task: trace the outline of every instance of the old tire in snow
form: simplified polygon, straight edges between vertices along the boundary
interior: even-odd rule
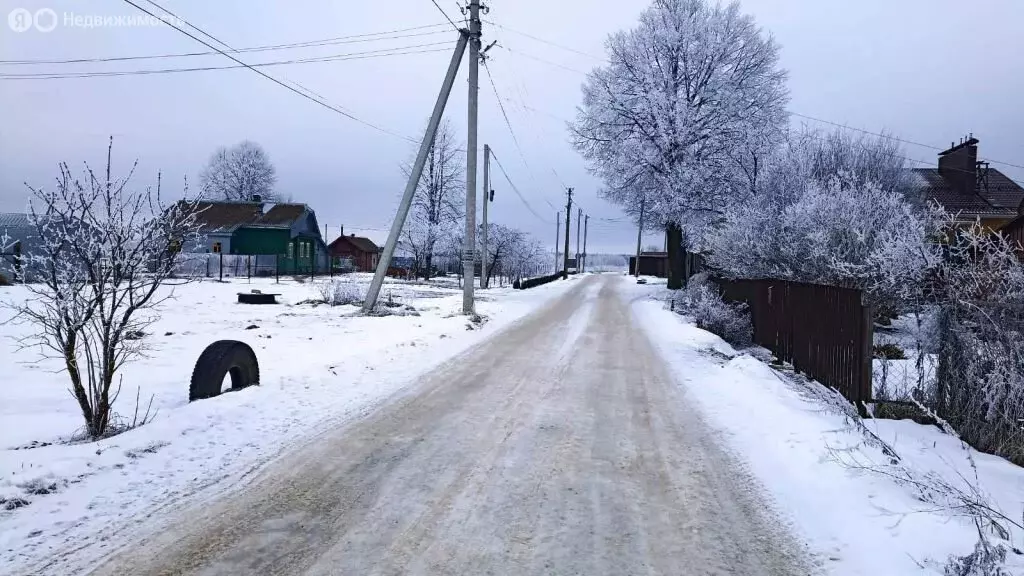
[[[250,346],[240,341],[222,340],[213,343],[206,348],[197,361],[191,378],[189,402],[217,396],[221,393],[222,384],[226,376],[230,374],[232,391],[259,384],[259,367],[255,354]]]

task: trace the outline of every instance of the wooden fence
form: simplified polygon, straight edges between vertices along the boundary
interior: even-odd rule
[[[772,351],[780,361],[791,363],[795,370],[836,389],[853,403],[872,401],[873,318],[871,308],[863,305],[860,290],[777,280],[719,280],[718,284],[725,300],[748,303],[756,343]]]

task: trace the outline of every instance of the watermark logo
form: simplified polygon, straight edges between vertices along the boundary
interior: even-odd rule
[[[29,10],[22,8],[16,8],[9,13],[8,18],[9,27],[16,32],[24,32],[30,29],[34,24],[34,16]]]
[[[53,9],[43,8],[33,12],[24,8],[17,8],[8,13],[8,25],[15,32],[25,32],[33,28],[40,32],[50,32],[56,29],[58,25],[75,28],[145,27],[160,26],[167,24],[182,26],[184,22],[174,16],[153,16],[146,14],[118,15],[78,14],[71,12],[65,12],[59,15]]]

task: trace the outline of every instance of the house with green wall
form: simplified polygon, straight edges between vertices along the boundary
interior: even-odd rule
[[[291,203],[272,203],[259,200],[250,202],[223,201],[217,202],[201,202],[198,207],[198,218],[200,226],[200,239],[187,248],[188,252],[252,256],[251,260],[256,270],[273,270],[275,266],[280,274],[299,274],[328,271],[328,251],[321,235],[315,213],[307,204]]]

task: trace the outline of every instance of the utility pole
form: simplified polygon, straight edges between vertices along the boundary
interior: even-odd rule
[[[567,190],[567,198],[568,196],[566,211],[566,226],[564,240],[563,271],[563,279],[566,279],[568,275],[568,261],[571,221],[571,213],[573,188],[569,187]]]
[[[638,223],[638,230],[637,245],[634,269],[634,273],[637,278],[639,278],[639,274],[641,250],[643,223],[645,204],[645,196],[642,195],[640,203],[640,211]]]
[[[492,198],[492,191],[490,190],[489,169],[489,162],[490,150],[489,145],[484,144],[484,164],[483,175],[484,183],[483,206],[482,216],[483,220],[482,238],[481,241],[482,248],[481,261],[482,265],[481,272],[481,288],[487,288],[489,283],[489,278],[487,272],[487,258],[488,254],[487,250],[488,240],[488,206]]]
[[[555,274],[558,270],[559,258],[559,254],[558,245],[560,238],[560,211],[556,213],[556,241],[554,246],[555,260]]]
[[[371,311],[374,307],[407,216],[430,149],[434,141],[439,123],[449,96],[470,35],[464,31],[460,31],[459,39],[451,59],[450,64],[435,105],[407,183],[398,211],[390,229],[388,237],[378,263],[363,306],[364,311]],[[467,213],[467,221],[471,216]],[[477,25],[479,31],[479,19]]]
[[[467,157],[467,170],[465,220],[465,237],[462,256],[464,277],[463,294],[463,313],[468,315],[474,313],[474,295],[476,204],[477,135],[479,67],[481,39],[480,0],[469,0],[469,65]]]
[[[577,227],[576,250],[576,271],[579,272],[580,270],[580,241],[581,223],[583,218],[582,213],[582,208],[578,209]]]
[[[587,234],[589,219],[589,215],[587,215],[584,220],[583,247],[583,263],[581,269],[584,273],[586,271],[587,255],[587,251],[586,247],[587,243]]]

